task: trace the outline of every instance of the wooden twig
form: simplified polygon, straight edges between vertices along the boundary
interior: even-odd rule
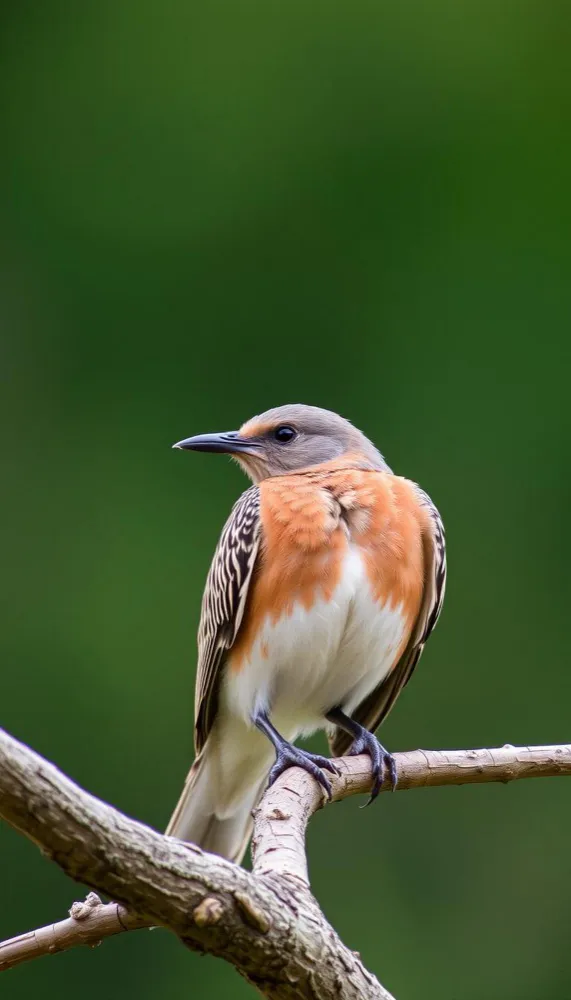
[[[97,946],[103,939],[125,931],[147,926],[147,922],[131,914],[117,903],[104,904],[96,893],[90,892],[83,902],[74,902],[70,909],[68,918],[50,925],[45,926],[0,943],[0,971],[5,971],[23,962],[46,955],[63,951],[78,945]]]
[[[436,751],[419,750],[395,754],[398,777],[397,792],[421,787],[498,782],[504,783],[525,778],[571,775],[571,745],[515,747],[507,744],[501,748]],[[274,873],[293,874],[309,887],[305,839],[305,829],[313,813],[325,803],[319,786],[305,771],[295,768],[286,772],[279,781],[266,792],[257,811],[253,842],[254,873],[259,874]],[[336,761],[341,775],[331,777],[334,801],[339,801],[353,795],[369,793],[371,783],[370,761],[368,757],[343,757]],[[382,788],[383,793],[390,790],[388,778]]]

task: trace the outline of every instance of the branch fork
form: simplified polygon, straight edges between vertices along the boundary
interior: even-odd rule
[[[327,922],[310,890],[305,843],[306,824],[325,799],[318,783],[302,769],[290,768],[267,790],[256,812],[252,845],[253,869],[251,873],[218,857],[149,829],[85,792],[39,755],[0,729],[0,817],[31,840],[68,875],[93,889],[83,902],[74,903],[67,919],[0,943],[0,972],[20,963],[81,944],[95,946],[108,936],[158,924],[175,933],[188,948],[224,957],[269,1000],[332,1000],[395,1000],[363,965],[357,952],[350,951]],[[494,749],[397,753],[398,789],[495,781],[505,782],[522,778],[571,775],[571,745],[516,747],[508,745]],[[339,775],[331,775],[333,802],[370,790],[372,778],[368,756],[338,758]],[[102,903],[98,892],[108,895],[114,902]]]

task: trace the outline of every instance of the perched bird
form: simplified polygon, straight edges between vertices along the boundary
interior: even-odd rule
[[[236,459],[254,483],[236,502],[219,540],[205,587],[198,637],[198,662],[195,702],[195,760],[166,833],[239,863],[252,833],[251,813],[266,786],[291,765],[307,769],[330,795],[331,785],[323,770],[336,771],[333,761],[292,745],[296,737],[326,728],[333,755],[369,753],[373,768],[372,799],[377,795],[387,768],[395,785],[394,760],[373,735],[410,677],[442,608],[446,574],[444,531],[437,508],[417,485],[393,473],[378,450],[362,433],[335,412],[296,403],[274,408],[246,422],[239,431],[200,435],[176,443],[175,449],[227,453]]]

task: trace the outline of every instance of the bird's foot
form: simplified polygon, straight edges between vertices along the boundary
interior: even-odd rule
[[[272,785],[281,774],[290,767],[299,767],[305,770],[315,778],[325,791],[328,799],[331,800],[332,794],[331,783],[323,772],[323,768],[335,774],[340,773],[336,765],[328,758],[301,749],[289,743],[285,742],[277,748],[275,763],[270,770],[268,787]]]
[[[396,790],[398,779],[395,758],[379,741],[374,734],[364,729],[361,734],[354,740],[349,751],[349,755],[357,755],[366,753],[370,756],[372,764],[373,783],[369,799],[362,808],[371,804],[378,796],[384,780],[386,771],[388,771],[392,791]]]

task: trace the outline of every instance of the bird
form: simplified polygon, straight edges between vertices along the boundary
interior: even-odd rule
[[[415,483],[393,473],[375,445],[349,421],[333,411],[303,404],[288,404],[267,410],[244,423],[238,431],[197,435],[174,443],[176,449],[227,454],[237,461],[253,483],[236,501],[218,542],[205,585],[198,634],[198,660],[195,693],[195,759],[165,834],[240,864],[253,828],[252,813],[267,786],[288,768],[296,765],[310,772],[330,799],[332,785],[326,773],[338,771],[334,759],[295,746],[296,739],[325,729],[333,758],[348,754],[369,754],[372,766],[371,802],[387,776],[396,788],[395,760],[374,734],[412,674],[442,608],[446,578],[445,534],[440,514],[428,495]]]

